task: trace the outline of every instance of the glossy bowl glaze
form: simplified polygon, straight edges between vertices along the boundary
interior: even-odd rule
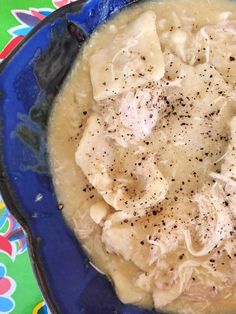
[[[47,124],[53,100],[60,88],[84,40],[102,23],[112,15],[136,0],[92,0],[87,2],[79,1],[65,7],[53,13],[34,29],[17,48],[0,66],[0,120],[1,132],[0,141],[1,145],[0,184],[3,197],[8,207],[27,232],[32,262],[40,287],[52,313],[69,314],[146,314],[152,312],[130,305],[125,305],[120,302],[107,278],[100,274],[90,265],[79,244],[75,237],[66,225],[56,199],[48,165],[46,141],[47,135]]]

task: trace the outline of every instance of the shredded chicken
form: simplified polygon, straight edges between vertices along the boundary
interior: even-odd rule
[[[235,77],[236,69],[236,22],[230,19],[230,12],[221,12],[218,23],[197,27],[196,19],[184,13],[180,16],[173,11],[170,15],[171,27],[167,28],[167,19],[156,21],[161,34],[159,39],[156,30],[154,12],[148,11],[129,24],[127,34],[121,28],[114,38],[114,42],[93,55],[89,60],[91,77],[95,102],[76,151],[76,162],[90,183],[103,199],[90,208],[90,218],[88,226],[77,231],[80,238],[87,238],[98,228],[100,239],[108,254],[113,254],[137,267],[139,274],[133,282],[136,288],[152,296],[156,308],[164,308],[177,302],[183,305],[185,300],[190,300],[203,311],[210,306],[218,295],[235,285],[236,281],[234,257],[236,253],[236,101]],[[182,313],[198,313],[193,309],[185,305]],[[156,44],[144,40],[147,32]],[[102,80],[98,77],[102,68]],[[140,21],[145,23],[142,31]]]
[[[95,110],[98,110],[102,115],[106,124],[106,136],[107,136],[115,140],[117,144],[126,147],[136,144],[150,134],[160,118],[161,113],[166,106],[166,104],[163,99],[161,86],[156,82],[150,82],[146,85],[142,86],[121,95],[106,99],[96,105]]]
[[[203,247],[199,249],[195,249],[193,246],[193,242],[189,230],[183,230],[186,246],[189,252],[194,256],[203,256],[209,254],[212,250],[217,248],[222,245],[224,241],[230,238],[233,232],[234,228],[231,210],[225,205],[226,195],[222,187],[219,183],[215,183],[214,185],[209,188],[205,186],[202,192],[194,196],[194,200],[197,204],[199,209],[195,233],[201,237],[197,240],[195,236],[195,242],[203,243]]]

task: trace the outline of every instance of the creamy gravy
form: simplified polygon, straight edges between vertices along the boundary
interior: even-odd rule
[[[48,143],[52,174],[59,203],[65,205],[62,212],[68,224],[74,231],[94,264],[111,279],[122,302],[133,303],[147,308],[155,307],[180,313],[236,313],[236,238],[234,233],[236,224],[233,211],[235,169],[234,136],[236,121],[231,119],[236,113],[236,61],[236,5],[227,1],[202,1],[180,0],[141,3],[125,10],[94,33],[75,62],[72,70],[55,102],[50,121]],[[130,217],[129,208],[134,192],[122,193],[123,201],[114,204],[113,195],[101,196],[100,182],[90,184],[88,178],[89,159],[74,158],[79,145],[82,152],[82,138],[84,142],[83,152],[87,149],[84,132],[91,121],[91,115],[102,113],[109,123],[107,109],[110,105],[109,100],[98,98],[96,103],[90,74],[91,56],[108,46],[117,34],[122,33],[129,23],[148,11],[156,12],[156,29],[164,56],[165,73],[160,86],[152,85],[152,91],[162,88],[164,92],[156,97],[163,106],[150,131],[145,134],[137,133],[134,142],[117,134],[114,125],[119,127],[120,120],[115,120],[110,130],[116,151],[116,158],[120,164],[108,175],[116,180],[126,165],[123,155],[128,154],[128,164],[139,163],[143,169],[137,176],[146,178],[141,182],[152,191],[154,181],[158,189],[159,204],[155,204],[155,197],[146,205],[138,201]],[[122,218],[113,216],[115,206],[125,211]],[[98,146],[105,147],[104,130]],[[126,99],[120,100],[119,95],[114,95],[113,101],[125,103]],[[154,118],[153,107],[148,114],[151,124]],[[134,186],[134,191],[143,193],[143,186]],[[146,92],[141,88],[133,97]],[[148,185],[148,176],[153,181]],[[94,147],[95,154],[101,154]],[[213,230],[218,236],[212,236]],[[136,166],[129,171],[136,171]]]

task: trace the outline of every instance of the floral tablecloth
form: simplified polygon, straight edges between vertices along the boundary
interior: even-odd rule
[[[45,314],[49,312],[34,277],[28,254],[26,239],[24,232],[20,226],[9,212],[0,195],[0,314],[12,313],[17,314]],[[43,19],[56,9],[75,0],[0,0],[0,63],[13,50],[29,31]]]

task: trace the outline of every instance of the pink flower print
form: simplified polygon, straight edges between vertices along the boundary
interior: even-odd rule
[[[53,5],[57,8],[59,8],[68,4],[77,1],[75,0],[53,0]]]
[[[4,264],[0,263],[0,313],[2,314],[9,313],[13,311],[15,307],[15,302],[11,297],[11,296],[14,292],[16,288],[16,285],[14,280],[6,275],[7,272],[6,267]]]

